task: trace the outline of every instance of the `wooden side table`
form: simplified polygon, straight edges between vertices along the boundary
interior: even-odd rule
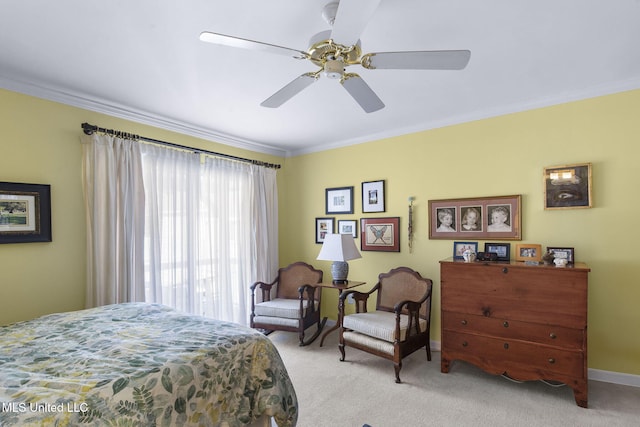
[[[338,296],[344,290],[363,285],[367,282],[349,281],[344,284],[334,284],[330,282],[326,283],[322,283],[314,284],[315,287],[328,288],[332,288],[338,290]],[[338,321],[333,327],[323,333],[320,343],[320,347],[322,347],[325,339],[328,334],[334,331],[340,327]],[[327,316],[322,319],[323,325],[327,320]]]

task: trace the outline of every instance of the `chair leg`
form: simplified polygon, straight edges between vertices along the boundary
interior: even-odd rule
[[[323,329],[326,323],[327,319],[328,318],[324,318],[318,322],[317,325],[317,329],[311,337],[305,342],[301,339],[300,346],[305,346],[310,344],[319,336]],[[304,337],[304,331],[302,334],[303,334]]]
[[[402,367],[402,362],[398,362],[400,363],[394,363],[394,367],[396,379],[395,382],[397,383],[401,383],[401,381],[399,375],[400,371]]]
[[[431,355],[430,343],[428,341],[426,345],[427,360],[430,361],[431,361],[432,356]]]
[[[344,361],[345,359],[345,345],[343,344],[339,344],[339,349],[341,353],[341,356],[340,361]]]

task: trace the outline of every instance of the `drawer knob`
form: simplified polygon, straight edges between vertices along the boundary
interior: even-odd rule
[[[506,274],[508,273],[508,269],[509,268],[505,267],[502,269],[502,273]]]
[[[461,321],[462,326],[463,325],[467,325],[467,323],[468,323],[466,319],[465,319]]]
[[[469,344],[465,341],[463,341],[462,344],[463,347],[467,347],[468,345]]]
[[[554,364],[555,363],[555,359],[553,358],[549,358],[548,361],[550,364]]]
[[[550,332],[550,338],[552,339],[556,339],[557,337],[557,335],[556,334],[552,332],[551,334]]]
[[[509,344],[508,343],[504,343],[504,349],[509,349]]]
[[[509,323],[508,321],[504,321],[503,324],[504,327],[507,328],[509,327]]]

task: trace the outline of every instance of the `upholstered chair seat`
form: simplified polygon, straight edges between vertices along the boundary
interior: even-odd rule
[[[298,332],[301,346],[309,344],[317,338],[324,326],[324,320],[320,319],[321,296],[321,289],[313,286],[322,282],[323,272],[304,262],[297,262],[278,270],[278,274],[272,283],[262,282],[256,282],[251,286],[252,300],[250,322],[250,327],[267,331],[277,330]],[[316,332],[305,342],[305,330],[315,324],[317,325]]]
[[[419,273],[407,267],[399,267],[387,273],[380,274],[378,282],[368,293],[351,290],[342,292],[339,299],[339,309],[340,339],[339,348],[342,362],[346,359],[345,347],[349,346],[393,361],[397,383],[401,382],[399,375],[403,358],[421,348],[426,347],[427,360],[431,361],[430,338],[430,321],[432,280],[421,277]],[[349,295],[353,295],[356,313],[345,313],[345,300]],[[368,312],[367,303],[370,296],[377,293],[376,309]]]

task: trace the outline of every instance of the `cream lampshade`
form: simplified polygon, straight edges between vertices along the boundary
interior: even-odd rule
[[[347,279],[349,267],[347,261],[362,257],[355,244],[352,234],[326,234],[321,250],[317,258],[319,260],[324,260],[333,261],[331,271],[334,284],[342,284],[347,283]]]

